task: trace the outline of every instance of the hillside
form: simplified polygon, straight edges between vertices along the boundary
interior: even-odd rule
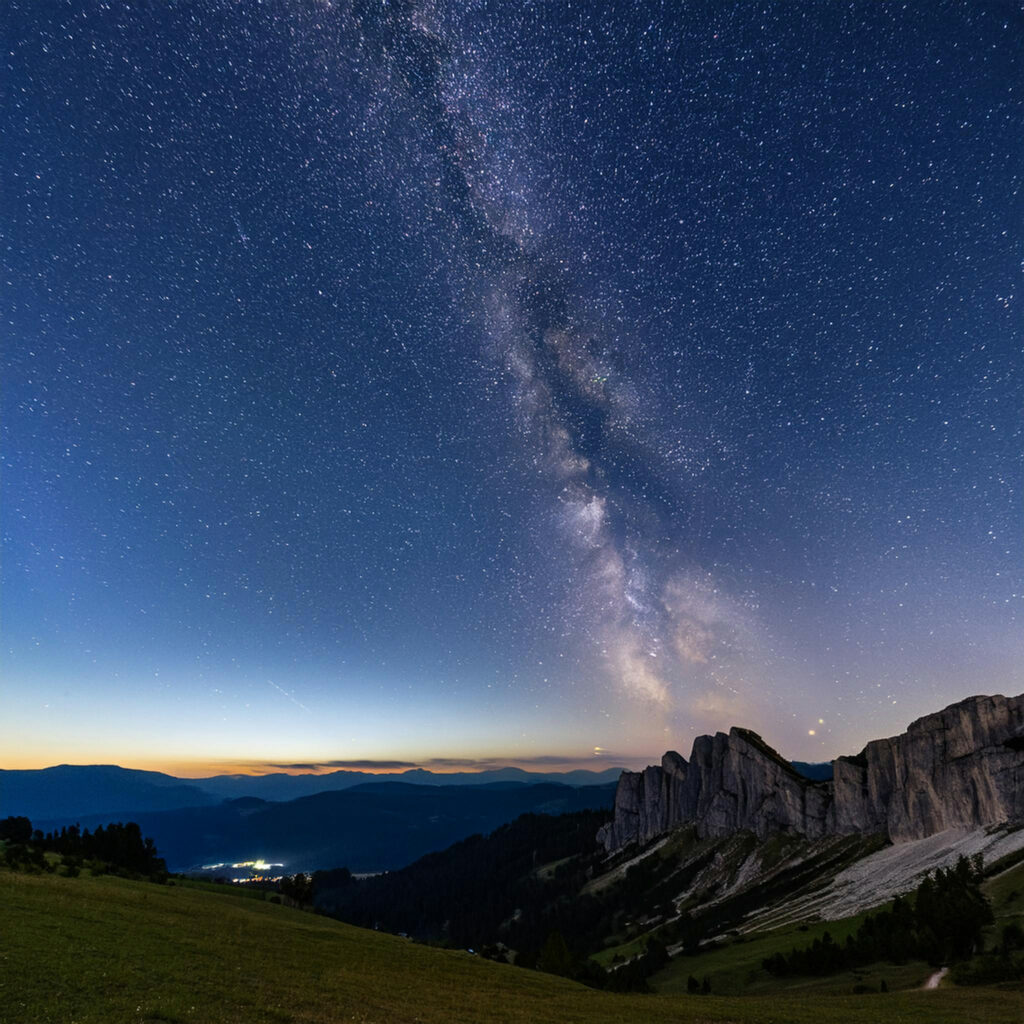
[[[553,817],[526,815],[487,836],[474,836],[397,871],[357,880],[347,872],[325,872],[313,876],[313,898],[318,909],[350,924],[375,927],[426,941],[476,948],[489,955],[532,967],[554,932],[563,939],[570,963],[554,971],[597,986],[618,989],[643,987],[634,973],[649,977],[659,966],[634,963],[650,942],[665,947],[687,984],[692,968],[684,966],[698,950],[744,944],[754,966],[779,949],[750,953],[765,934],[789,936],[789,946],[800,945],[800,935],[810,930],[808,942],[827,931],[844,942],[847,930],[868,911],[916,889],[925,873],[954,866],[962,857],[981,857],[985,865],[1017,863],[1024,855],[1024,831],[1000,829],[945,833],[892,847],[880,837],[845,836],[811,842],[799,836],[777,836],[763,843],[750,833],[700,840],[692,827],[680,829],[638,851],[628,849],[608,858],[592,834],[600,815],[593,812]],[[881,973],[890,989],[918,985],[930,972],[922,962],[910,969]],[[738,994],[747,989],[729,974],[727,993]],[[614,972],[605,979],[588,967],[593,961]],[[846,990],[867,982],[845,980]],[[617,971],[628,960],[628,972]]]
[[[78,818],[91,815],[106,815],[106,821],[128,812],[157,811],[206,805],[218,802],[220,798],[192,782],[162,773],[121,768],[115,765],[59,765],[39,770],[16,770],[0,769],[0,817],[23,815],[33,820],[45,819],[69,823]]]
[[[66,878],[0,872],[0,893],[5,905],[4,954],[0,962],[0,1000],[7,1024],[107,1024],[111,1021],[178,1022],[193,1024],[322,1024],[344,1020],[373,1024],[481,1024],[585,1024],[732,1022],[736,1024],[818,1024],[822,1021],[874,1024],[881,1019],[938,1024],[1018,1024],[1024,1010],[1024,995],[983,989],[856,996],[773,996],[769,999],[674,995],[624,996],[594,991],[559,978],[488,962],[463,952],[438,950],[229,893],[216,895],[179,886],[167,887],[112,878]]]
[[[761,965],[766,957],[808,945],[828,932],[838,942],[844,942],[857,928],[867,915],[862,913],[845,919],[799,924],[794,923],[743,935],[692,954],[676,957],[650,979],[651,986],[661,994],[685,992],[688,976],[708,977],[713,991],[731,994],[765,994],[782,990],[815,994],[849,991],[856,985],[878,988],[883,979],[893,992],[899,988],[918,987],[935,971],[921,960],[898,964],[877,963],[861,969],[843,971],[823,977],[774,978]],[[1008,869],[996,870],[982,887],[994,911],[994,922],[986,929],[985,944],[989,949],[998,942],[1003,929],[1012,922],[1024,927],[1024,903],[1020,895],[1024,890],[1024,863],[1018,862]],[[954,990],[944,987],[943,994]]]
[[[576,787],[546,783],[529,785],[507,781],[489,785],[437,787],[396,782],[378,782],[278,803],[245,798],[211,806],[132,814],[146,835],[152,836],[171,870],[187,870],[197,865],[260,859],[284,864],[289,872],[348,866],[352,871],[369,872],[394,869],[477,832],[488,832],[526,812],[556,814],[587,809],[610,809],[615,785]],[[81,825],[91,828],[110,819],[100,815],[81,818]],[[62,823],[44,820],[33,824],[47,831]]]

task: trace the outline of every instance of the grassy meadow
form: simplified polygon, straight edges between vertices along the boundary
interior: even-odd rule
[[[561,978],[485,961],[465,952],[440,950],[231,893],[220,895],[182,885],[164,886],[109,877],[78,877],[0,872],[0,1018],[7,1024],[118,1024],[122,1022],[201,1022],[263,1024],[350,1022],[549,1024],[636,1024],[727,1022],[738,1024],[875,1024],[879,1021],[930,1024],[1019,1024],[1024,1017],[1024,992],[989,989],[943,989],[854,996],[813,992],[729,997],[676,994],[618,995],[590,990]]]

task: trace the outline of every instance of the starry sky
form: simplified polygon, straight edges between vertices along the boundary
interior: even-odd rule
[[[659,2],[296,0],[124,2],[8,0],[0,17],[4,63],[0,139],[3,262],[0,748],[4,768],[104,761],[194,774],[292,764],[639,766],[707,731],[745,724],[791,757],[824,761],[969,694],[1024,691],[1024,500],[1021,320],[1024,16],[1018,3]]]

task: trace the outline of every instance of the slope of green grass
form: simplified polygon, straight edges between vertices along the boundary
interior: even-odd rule
[[[252,888],[246,885],[237,885],[230,883],[217,882],[206,879],[176,876],[173,884],[217,895],[224,895],[248,898],[263,902],[267,900],[274,894],[267,890]],[[276,902],[281,902],[279,898]]]
[[[776,978],[764,971],[760,963],[777,952],[788,953],[792,948],[808,946],[827,931],[840,944],[858,929],[868,912],[838,921],[820,922],[799,926],[795,924],[765,932],[748,935],[742,941],[725,944],[697,955],[676,957],[649,982],[658,993],[685,993],[690,975],[700,979],[707,975],[715,992],[730,995],[766,995],[774,993],[800,993],[804,994],[851,993],[855,985],[879,986],[883,979],[891,991],[919,988],[935,969],[920,960],[901,965],[879,963],[863,969],[842,972],[822,978],[802,977]],[[1024,862],[983,883],[983,888],[993,907],[996,923],[988,929],[986,945],[991,946],[998,938],[1002,926],[1014,920],[1024,923]]]
[[[1024,918],[1024,861],[986,881],[983,886],[984,891],[991,901],[997,922],[1006,923],[1012,920]]]
[[[895,993],[887,995],[736,998],[669,996],[622,996],[592,991],[562,979],[484,961],[466,953],[432,949],[271,904],[179,886],[167,887],[106,877],[77,879],[0,872],[0,1016],[6,1024],[109,1024],[113,1022],[176,1022],[316,1024],[339,1021],[465,1024],[494,1021],[498,1024],[594,1024],[730,1022],[737,1024],[819,1024],[823,1021],[874,1024],[879,1020],[936,1024],[960,1024],[965,1021],[1017,1024],[1024,1018],[1024,998],[1020,993],[986,990]]]

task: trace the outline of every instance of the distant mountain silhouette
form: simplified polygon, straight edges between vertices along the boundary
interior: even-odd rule
[[[795,770],[806,778],[815,781],[827,781],[833,779],[833,767],[831,762],[819,763],[810,763],[798,761],[790,762]]]
[[[579,810],[611,808],[616,784],[580,787],[549,783],[494,782],[468,786],[431,786],[384,780],[279,803],[246,797],[207,806],[158,811],[131,812],[130,818],[140,824],[143,834],[152,837],[171,870],[183,870],[203,864],[261,859],[285,864],[290,872],[344,866],[359,873],[394,869],[470,835],[489,832],[524,813],[560,814]],[[84,828],[106,822],[105,814],[79,817]],[[67,823],[59,819],[34,822],[46,831]]]
[[[266,800],[290,800],[316,793],[346,789],[369,783],[377,784],[398,781],[410,784],[440,786],[474,786],[506,781],[533,784],[547,782],[573,786],[600,785],[617,781],[622,769],[613,768],[598,772],[580,769],[568,772],[530,772],[514,766],[474,772],[437,773],[417,768],[394,774],[377,774],[363,771],[339,770],[327,773],[291,775],[280,773],[261,775],[224,775],[188,780],[207,791],[224,798],[256,796]]]
[[[217,796],[192,783],[163,773],[128,769],[113,765],[96,765],[86,766],[61,765],[39,770],[0,770],[0,817],[23,814],[34,821],[38,818],[72,818],[94,814],[107,814],[109,821],[126,811],[165,810],[187,806],[199,806],[219,802]]]
[[[162,773],[123,768],[112,765],[62,765],[39,770],[0,770],[0,816],[23,815],[34,821],[108,815],[111,820],[127,811],[165,810],[219,804],[222,800],[250,797],[271,801],[287,801],[324,792],[343,790],[366,784],[402,783],[437,786],[482,786],[504,781],[531,784],[546,782],[572,786],[598,785],[616,781],[623,770],[618,767],[599,772],[577,770],[565,773],[533,773],[510,767],[478,772],[436,773],[417,768],[398,774],[376,774],[362,771],[342,770],[321,774],[223,775],[197,779],[183,779]]]

